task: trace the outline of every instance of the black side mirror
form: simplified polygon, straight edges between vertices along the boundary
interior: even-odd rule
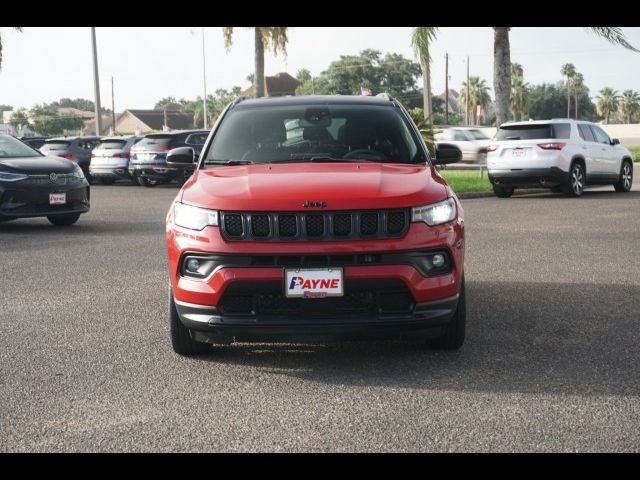
[[[171,166],[180,166],[193,165],[196,160],[194,149],[190,147],[179,147],[169,151],[166,158],[167,160],[167,164]]]
[[[611,141],[612,146],[613,145],[620,144],[620,143],[619,139],[615,138],[614,137]]]
[[[435,158],[432,163],[435,165],[442,165],[454,163],[459,162],[462,158],[462,152],[460,148],[455,145],[447,143],[439,143],[441,142],[435,144],[435,151],[436,153]]]

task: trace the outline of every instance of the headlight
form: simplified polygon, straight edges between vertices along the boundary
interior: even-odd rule
[[[174,223],[179,226],[194,230],[201,230],[207,226],[218,226],[218,212],[216,211],[203,209],[178,202],[174,202]]]
[[[28,175],[15,173],[5,172],[0,171],[0,181],[5,181],[12,182],[17,181],[24,180],[28,178]]]
[[[453,198],[448,198],[447,200],[432,204],[412,208],[412,222],[423,222],[430,226],[440,225],[454,220],[456,216],[456,208]]]
[[[81,179],[85,179],[84,174],[81,168],[77,164],[76,167],[73,173],[73,176],[76,178]]]

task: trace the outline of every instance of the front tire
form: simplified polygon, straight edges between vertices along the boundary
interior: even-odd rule
[[[621,170],[620,176],[618,182],[614,184],[615,192],[625,193],[630,191],[632,187],[633,177],[633,167],[630,161],[625,160],[622,165]]]
[[[455,313],[449,324],[446,326],[444,334],[440,337],[427,340],[427,346],[434,349],[453,350],[457,350],[463,345],[466,332],[466,297],[464,275],[462,279],[458,303]]]
[[[493,190],[495,195],[500,198],[507,198],[511,197],[515,189],[511,186],[497,185],[493,184]]]
[[[169,314],[171,341],[174,352],[180,355],[189,356],[210,352],[211,348],[209,344],[194,341],[191,336],[191,331],[183,325],[178,315],[171,289],[169,287]]]
[[[68,226],[72,225],[78,221],[81,214],[78,213],[74,214],[67,214],[53,215],[47,216],[48,221],[56,226]]]
[[[564,187],[563,192],[566,196],[573,197],[578,197],[582,195],[584,190],[585,178],[585,174],[583,166],[579,163],[574,163],[571,167],[569,173],[569,178],[568,182]]]

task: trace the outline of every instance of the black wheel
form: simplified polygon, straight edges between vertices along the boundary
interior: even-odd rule
[[[427,340],[427,346],[434,349],[457,350],[463,345],[465,337],[466,327],[466,297],[464,275],[462,279],[458,303],[455,314],[448,325],[446,326],[444,334],[440,337]]]
[[[633,167],[630,161],[625,160],[622,164],[620,176],[619,181],[614,184],[615,192],[628,192],[632,189],[633,175]]]
[[[173,349],[177,354],[188,356],[210,352],[211,348],[209,344],[194,341],[191,336],[191,331],[183,325],[178,315],[171,289],[169,287],[169,313],[171,340]]]
[[[131,176],[130,179],[131,183],[135,186],[139,186],[141,184],[138,181],[137,177],[133,176]]]
[[[151,187],[149,188],[155,187],[159,184],[157,180],[151,180],[145,177],[141,176],[137,178],[138,184],[147,187]]]
[[[115,181],[113,178],[100,178],[99,180],[100,184],[105,185],[113,185]]]
[[[585,178],[585,174],[583,166],[579,163],[574,163],[571,167],[569,173],[569,178],[568,183],[564,185],[563,192],[566,196],[575,197],[581,196],[584,190]]]
[[[79,212],[74,214],[69,214],[51,215],[46,217],[51,224],[58,226],[68,226],[72,225],[77,222],[80,216]]]
[[[511,197],[515,189],[511,186],[497,185],[493,184],[493,190],[495,195],[500,198],[507,198]]]

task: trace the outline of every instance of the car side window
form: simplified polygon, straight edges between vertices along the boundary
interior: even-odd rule
[[[196,133],[198,134],[193,134],[188,137],[185,142],[186,144],[195,145],[203,145],[205,142],[208,135],[208,133]]]
[[[469,140],[467,138],[462,131],[455,131],[453,140],[456,141],[465,141]]]
[[[590,127],[593,132],[597,142],[609,145],[611,145],[611,141],[608,135],[599,127],[592,125]]]
[[[594,142],[596,141],[591,130],[587,124],[578,124],[578,129],[580,137],[584,140],[588,142]]]

